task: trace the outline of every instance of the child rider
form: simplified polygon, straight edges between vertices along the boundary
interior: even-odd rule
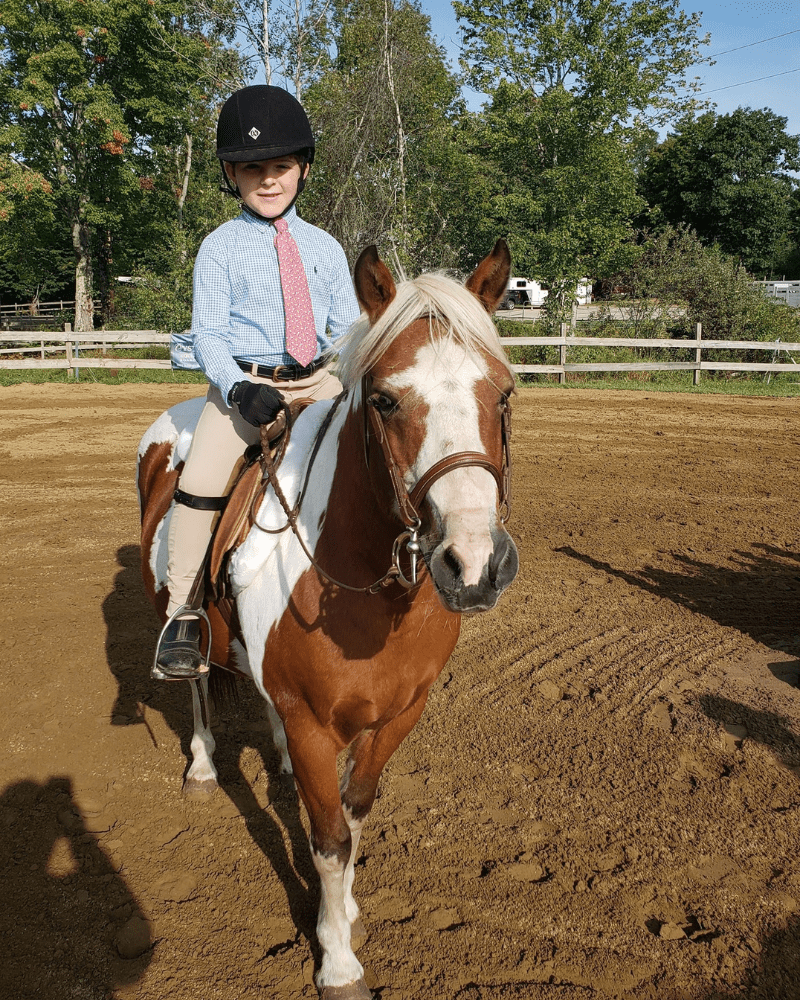
[[[315,143],[307,116],[295,98],[280,88],[258,84],[236,91],[222,107],[217,128],[217,153],[228,190],[241,200],[242,214],[217,228],[203,241],[195,263],[192,329],[195,358],[211,384],[176,491],[169,532],[168,582],[169,592],[168,617],[185,605],[209,543],[213,520],[231,484],[232,473],[245,447],[260,441],[260,425],[270,424],[291,397],[333,398],[342,387],[330,370],[335,344],[360,313],[343,249],[333,237],[299,218],[294,206],[314,159]],[[158,679],[195,679],[201,675],[199,619],[190,615],[170,621],[160,643],[152,675]],[[287,351],[286,316],[302,297],[309,308],[305,350],[296,350],[303,362]],[[284,229],[283,219],[298,251],[309,290],[296,270],[283,283],[275,241],[277,229]]]

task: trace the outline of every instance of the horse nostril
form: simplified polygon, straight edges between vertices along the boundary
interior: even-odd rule
[[[488,574],[491,585],[496,589],[505,588],[516,575],[518,568],[518,557],[516,548],[510,536],[506,534],[498,541],[488,565]]]
[[[444,550],[442,557],[445,564],[456,580],[463,574],[463,566],[461,561],[451,546]]]

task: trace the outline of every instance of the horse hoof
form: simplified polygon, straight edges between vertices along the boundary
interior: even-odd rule
[[[368,939],[369,935],[367,930],[360,916],[359,915],[351,926],[351,932],[350,945],[352,950],[356,951],[362,947]]]
[[[218,786],[217,782],[213,779],[200,779],[188,778],[184,781],[183,790],[183,797],[194,800],[207,800],[211,798],[217,790]]]
[[[320,1000],[373,1000],[373,995],[367,986],[365,980],[362,978],[354,982],[341,986],[332,986],[324,987],[320,994]]]

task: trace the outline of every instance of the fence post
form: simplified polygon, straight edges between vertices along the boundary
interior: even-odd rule
[[[567,349],[566,340],[568,324],[562,322],[560,325],[560,333],[561,341],[559,349],[559,364],[563,367],[566,363]],[[563,371],[559,373],[559,384],[566,384],[566,372]]]
[[[701,354],[702,324],[698,322],[696,325],[696,339],[695,362],[699,365],[701,361]],[[701,374],[699,367],[698,367],[693,374],[693,385],[695,386],[699,385]]]
[[[72,367],[73,356],[78,357],[78,346],[76,341],[74,344],[74,350],[72,341],[67,340],[65,344],[66,350],[67,367]],[[64,332],[68,333],[72,332],[72,324],[67,321],[64,325]],[[73,374],[75,379],[79,380],[79,367],[73,367]]]

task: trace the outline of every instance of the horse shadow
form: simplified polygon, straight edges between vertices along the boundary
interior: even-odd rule
[[[153,955],[150,927],[134,895],[88,829],[75,802],[69,777],[52,777],[41,784],[28,779],[9,786],[0,794],[0,869],[3,873],[3,902],[0,908],[0,938],[3,942],[3,959],[0,965],[0,995],[10,997],[36,996],[48,1000],[60,1000],[68,996],[107,997],[117,988],[137,982],[145,972]]]
[[[621,570],[570,547],[561,547],[557,551],[653,595],[670,600],[727,627],[736,629],[783,654],[798,647],[797,603],[800,596],[800,555],[758,542],[747,551],[734,552],[735,567],[721,567],[684,555],[674,556],[686,572],[676,572],[650,566],[634,573]],[[698,703],[707,716],[722,725],[745,726],[748,736],[768,746],[787,767],[800,766],[800,743],[787,719],[716,695],[703,695]],[[774,677],[793,687],[800,687],[800,664],[800,659],[767,664]]]
[[[555,550],[659,598],[665,598],[717,622],[723,626],[737,629],[763,644],[784,652],[797,647],[800,642],[796,611],[800,592],[800,555],[762,543],[754,543],[749,551],[741,550],[733,553],[737,565],[724,567],[682,554],[672,555],[681,565],[681,572],[649,566],[635,572],[624,571],[569,546]]]
[[[284,886],[292,919],[298,932],[316,949],[315,925],[319,901],[319,887],[293,781],[280,774],[280,759],[269,734],[263,699],[251,683],[233,680],[217,689],[211,727],[218,745],[214,757],[220,787],[245,819],[251,837]],[[101,605],[106,625],[106,658],[118,687],[111,713],[111,725],[143,725],[149,728],[147,714],[157,711],[178,738],[189,769],[193,723],[189,685],[183,682],[167,683],[150,680],[150,668],[161,624],[146,595],[141,574],[141,551],[138,545],[123,545],[117,552],[118,568],[113,587]],[[267,782],[265,797],[272,810],[263,809],[240,764],[246,749],[257,750]],[[282,829],[288,837],[288,851]]]
[[[785,927],[764,936],[759,942],[760,950],[743,982],[733,994],[716,988],[704,996],[702,1000],[752,1000],[800,1000],[800,980],[797,975],[797,957],[800,952],[800,917],[794,916],[788,920]]]

